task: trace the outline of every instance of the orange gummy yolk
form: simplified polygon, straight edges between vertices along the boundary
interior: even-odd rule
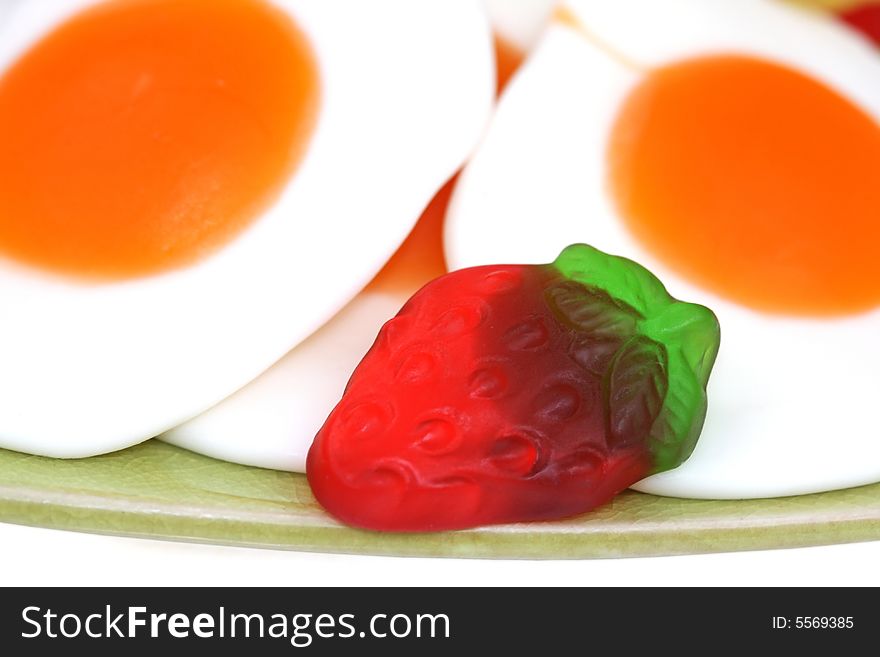
[[[317,116],[319,89],[317,69],[308,41],[287,16],[261,0],[118,0],[98,5],[74,17],[43,38],[0,78],[0,254],[37,267],[70,274],[113,278],[143,275],[189,264],[230,241],[274,201],[305,152]]]
[[[853,104],[825,86],[793,70],[761,60],[737,56],[717,56],[686,61],[654,71],[628,97],[614,127],[609,149],[612,192],[632,232],[658,257],[692,281],[744,305],[764,311],[805,315],[831,315],[862,311],[880,304],[880,132],[876,123]]]

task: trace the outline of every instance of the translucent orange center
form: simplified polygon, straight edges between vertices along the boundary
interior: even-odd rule
[[[816,81],[788,68],[756,59],[734,56],[719,56],[688,61],[663,68],[647,76],[626,101],[616,123],[610,146],[611,182],[615,197],[632,231],[665,262],[699,284],[750,307],[767,311],[808,315],[842,314],[864,310],[880,304],[880,130],[872,119],[846,99]]]
[[[287,16],[260,0],[119,0],[99,5],[69,20],[33,47],[0,80],[0,253],[33,265],[78,275],[120,277],[158,272],[189,263],[231,240],[273,201],[303,155],[316,118],[319,92],[317,68],[308,41]]]

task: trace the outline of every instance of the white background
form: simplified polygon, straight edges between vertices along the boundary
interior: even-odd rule
[[[880,542],[785,550],[653,558],[573,561],[503,561],[342,556],[213,546],[102,536],[0,524],[0,558],[3,564],[0,586],[66,585],[155,586],[163,585],[244,586],[330,586],[345,585],[452,586],[459,585],[524,586],[724,585],[841,585],[845,586],[880,585]]]

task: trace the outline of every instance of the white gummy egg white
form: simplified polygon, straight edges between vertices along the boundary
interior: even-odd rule
[[[3,0],[3,2],[0,2],[0,25],[2,25],[2,22],[6,17],[12,10],[21,0]]]
[[[482,145],[462,174],[447,215],[445,241],[449,266],[455,268],[492,263],[548,263],[569,243],[586,242],[608,252],[633,258],[655,273],[677,299],[706,304],[716,312],[721,324],[722,344],[709,386],[709,410],[703,433],[691,458],[678,469],[643,480],[635,488],[662,495],[703,498],[739,498],[793,495],[859,485],[880,480],[880,441],[877,436],[876,405],[880,390],[879,311],[833,319],[805,319],[758,313],[688,282],[632,237],[617,212],[607,186],[606,156],[612,125],[625,98],[651,68],[704,54],[733,53],[756,56],[789,65],[832,88],[880,120],[880,57],[866,41],[825,17],[766,0],[573,0],[566,5],[580,24],[580,30],[554,21],[505,92]]]
[[[374,340],[383,323],[395,315],[418,286],[403,271],[401,284],[380,290],[369,288],[360,293],[334,318],[248,386],[203,414],[163,435],[162,440],[214,457],[245,464],[285,470],[305,471],[305,459],[314,437],[339,399],[351,374]],[[484,0],[493,32],[524,53],[533,45],[558,0]]]
[[[342,394],[349,377],[372,344],[382,324],[396,314],[405,300],[392,293],[366,292],[359,295],[326,324],[258,378],[215,407],[162,436],[165,441],[224,460],[267,468],[304,472],[307,454],[315,435]]]
[[[111,283],[83,283],[0,260],[0,447],[59,457],[81,457],[119,449],[159,434],[210,408],[259,375],[345,305],[381,267],[410,230],[426,203],[462,162],[481,135],[492,106],[494,87],[490,32],[480,0],[374,0],[273,0],[272,4],[291,15],[314,49],[321,93],[317,122],[304,158],[273,205],[227,246],[191,266],[157,275]],[[0,25],[0,76],[33,44],[75,13],[96,4],[98,0],[30,0],[15,5]]]

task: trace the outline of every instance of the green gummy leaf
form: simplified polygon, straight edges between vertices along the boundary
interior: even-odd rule
[[[661,282],[651,273],[639,264],[626,258],[607,254],[585,244],[575,244],[565,248],[552,264],[567,278],[581,283],[589,287],[596,287],[606,291],[611,297],[633,308],[644,316],[654,315],[662,310],[672,299]]]
[[[649,434],[662,409],[668,386],[666,349],[662,345],[643,336],[634,336],[617,353],[610,369],[606,383],[607,405],[609,412],[608,438],[613,447],[634,445]]]
[[[586,332],[598,338],[618,337],[624,335],[630,335],[634,332],[639,314],[635,309],[624,306],[603,290],[586,286],[574,281],[565,280],[545,290],[545,298],[548,305],[560,321],[578,330]]]
[[[716,316],[707,307],[675,300],[656,276],[634,261],[604,253],[588,245],[576,244],[565,248],[553,265],[567,280],[548,291],[547,302],[557,316],[570,325],[588,333],[593,340],[617,349],[605,382],[609,415],[609,440],[626,442],[642,435],[653,459],[654,473],[678,467],[692,453],[702,428],[707,408],[706,386],[719,348],[720,330]]]

